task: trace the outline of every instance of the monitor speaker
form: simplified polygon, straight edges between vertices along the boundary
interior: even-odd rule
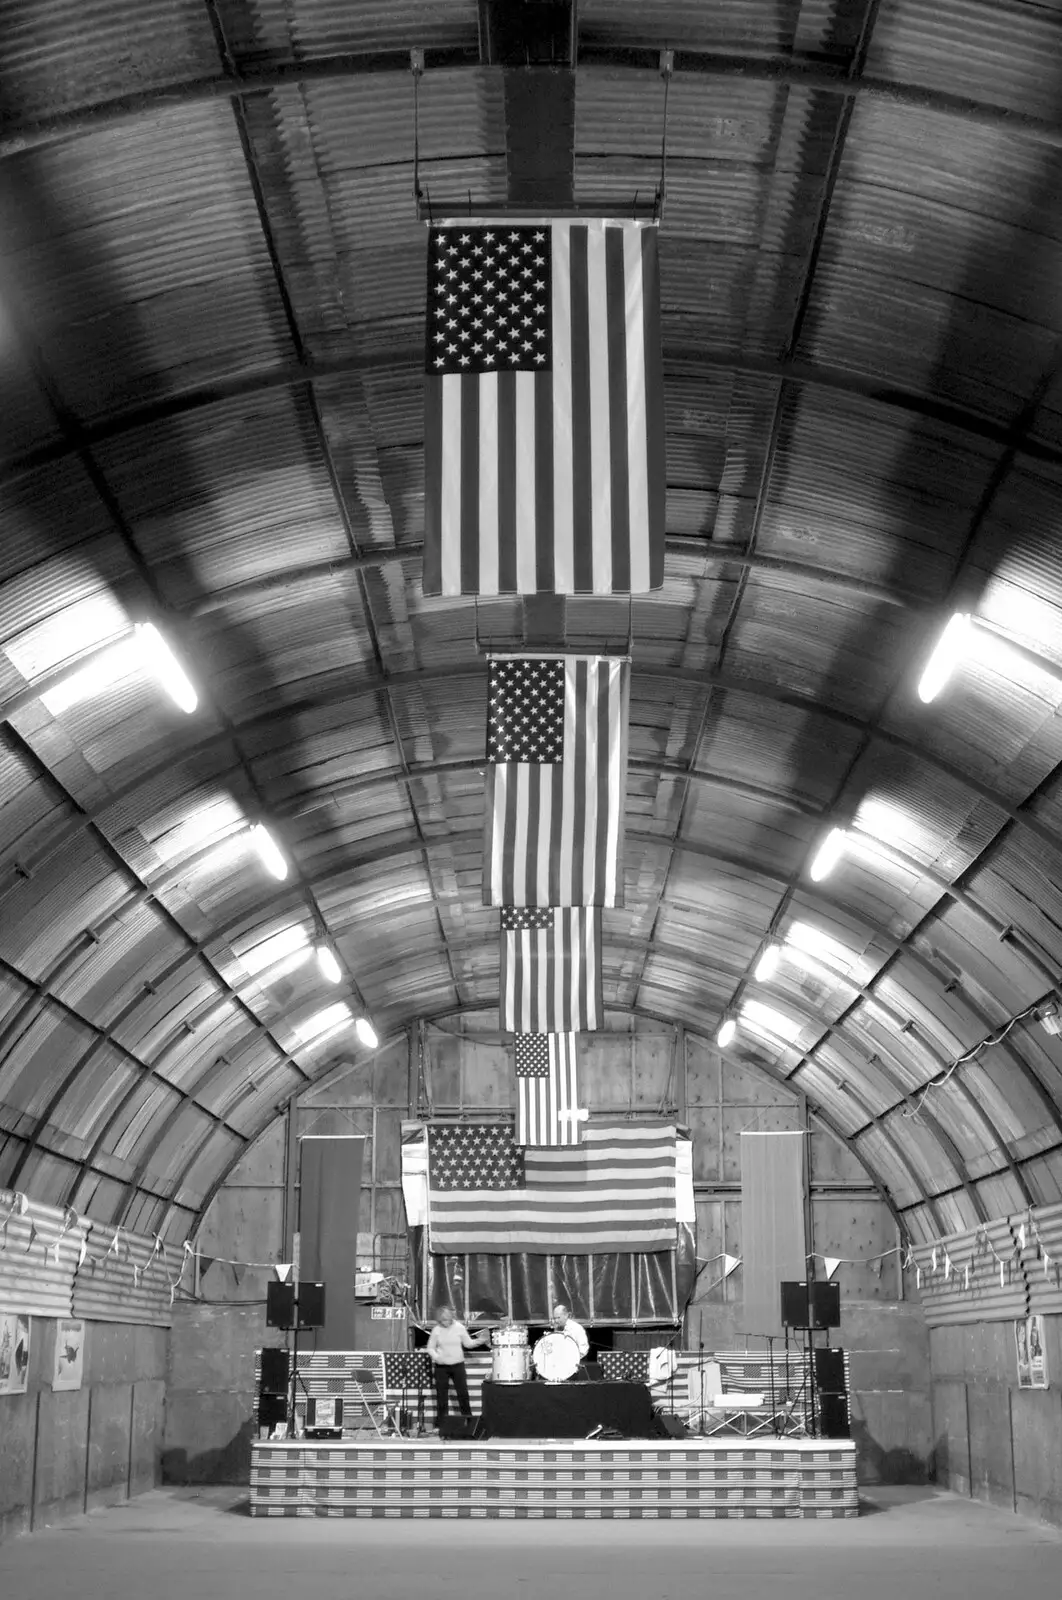
[[[820,1281],[808,1284],[809,1298],[810,1327],[817,1329],[835,1328],[840,1326],[840,1287],[836,1282]]]
[[[293,1285],[272,1281],[267,1284],[266,1311],[267,1326],[288,1329],[295,1327],[295,1289]],[[298,1328],[305,1329],[321,1327],[324,1322],[324,1305],[325,1287],[323,1283],[301,1282],[298,1291]]]
[[[845,1394],[844,1354],[843,1350],[832,1348],[816,1348],[813,1353],[816,1386],[822,1395],[831,1394]]]
[[[809,1284],[805,1281],[782,1281],[780,1285],[781,1303],[781,1321],[784,1327],[803,1329],[809,1327]]]
[[[286,1349],[267,1348],[261,1351],[261,1393],[266,1394],[287,1394],[289,1376],[289,1359]]]
[[[819,1398],[819,1410],[820,1436],[827,1438],[849,1438],[850,1434],[848,1400],[846,1394],[822,1393]]]

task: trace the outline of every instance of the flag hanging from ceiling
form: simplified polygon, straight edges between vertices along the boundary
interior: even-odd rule
[[[601,220],[473,223],[458,219],[429,230],[426,344],[424,589],[426,594],[643,593],[662,586],[664,565],[665,467],[657,232],[655,224]]]
[[[574,1033],[517,1033],[515,1041],[516,1105],[515,1142],[516,1146],[571,1146],[581,1143],[582,1125],[579,1117],[578,1070],[576,1039]]]
[[[593,908],[504,908],[501,913],[500,1008],[503,1029],[518,1033],[562,1033],[598,1030],[604,1015],[601,964],[602,924],[600,911]]]
[[[498,657],[489,662],[484,904],[499,906],[617,906],[623,903],[622,846],[626,786],[630,663],[619,658],[564,656]]]
[[[517,1148],[510,1125],[428,1124],[430,1250],[443,1253],[479,1252],[545,1254],[634,1253],[675,1248],[676,1239],[676,1128],[672,1123],[617,1121],[584,1124],[582,1143],[572,1148]]]

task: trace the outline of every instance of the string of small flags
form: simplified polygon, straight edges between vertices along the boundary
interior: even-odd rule
[[[55,1266],[59,1265],[62,1242],[74,1231],[84,1227],[79,1237],[76,1271],[94,1271],[101,1266],[105,1269],[111,1257],[130,1266],[135,1288],[139,1288],[149,1273],[162,1271],[169,1293],[169,1302],[171,1306],[193,1253],[190,1244],[185,1240],[176,1277],[171,1279],[163,1257],[165,1247],[160,1234],[153,1234],[151,1252],[146,1263],[134,1259],[132,1240],[127,1231],[117,1224],[106,1249],[100,1254],[90,1254],[88,1244],[89,1236],[99,1225],[81,1217],[73,1206],[64,1208],[55,1240],[49,1245],[36,1221],[30,1214],[30,1200],[24,1192],[14,1191],[0,1222],[0,1252],[13,1247],[10,1237],[10,1223],[17,1218],[29,1218],[28,1236],[22,1253],[28,1255],[39,1239],[42,1243],[45,1261],[50,1255]]]
[[[1000,1289],[1006,1289],[1008,1276],[1031,1242],[1035,1245],[1037,1260],[1042,1264],[1045,1280],[1054,1271],[1056,1284],[1062,1285],[1062,1260],[1051,1255],[1045,1244],[1034,1214],[1030,1208],[1018,1223],[1014,1245],[1008,1253],[1000,1254],[985,1223],[980,1224],[975,1235],[975,1254],[964,1261],[955,1260],[944,1241],[939,1241],[930,1246],[930,1264],[928,1270],[919,1265],[916,1269],[916,1284],[921,1289],[924,1272],[935,1274],[942,1270],[945,1283],[961,1270],[964,1290],[970,1288],[971,1268],[976,1265],[976,1257],[990,1254],[998,1271]]]

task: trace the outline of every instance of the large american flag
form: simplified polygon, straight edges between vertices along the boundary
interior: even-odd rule
[[[576,1114],[579,1110],[578,1069],[576,1038],[573,1033],[517,1033],[515,1040],[515,1066],[517,1097],[515,1142],[517,1146],[567,1146],[580,1144],[582,1123]]]
[[[431,1250],[438,1253],[476,1252],[546,1254],[633,1253],[674,1248],[676,1240],[676,1130],[673,1124],[613,1120],[585,1124],[579,1147],[518,1150],[508,1125],[429,1124],[429,1238]]]
[[[475,223],[447,220],[429,233],[426,347],[424,591],[429,594],[580,593],[645,593],[664,581],[665,468],[657,232],[653,224],[601,220]]]
[[[493,657],[489,663],[486,820],[483,891],[484,904],[498,906],[618,906],[623,900],[622,849],[626,785],[629,663],[616,657]]]
[[[561,1033],[598,1030],[604,1015],[601,964],[602,932],[601,912],[594,908],[503,908],[501,917],[500,1006],[503,1029],[519,1033]]]

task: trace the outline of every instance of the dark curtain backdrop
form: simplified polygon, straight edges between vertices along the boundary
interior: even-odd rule
[[[800,1132],[773,1132],[740,1134],[744,1305],[743,1330],[746,1334],[779,1335],[783,1332],[780,1314],[780,1282],[806,1280],[807,1266],[805,1220],[805,1135]]]
[[[354,1274],[360,1193],[365,1140],[363,1136],[340,1136],[320,1137],[310,1135],[300,1141],[300,1193],[301,1279],[325,1283],[325,1324],[316,1337],[317,1350],[350,1350],[356,1347],[354,1320]]]
[[[578,1320],[597,1325],[679,1324],[693,1288],[695,1273],[695,1245],[692,1225],[678,1227],[676,1250],[657,1253],[547,1256],[521,1254],[450,1256],[428,1252],[425,1228],[410,1229],[411,1265],[418,1317],[429,1318],[437,1304],[452,1304],[462,1318],[476,1312],[485,1318],[507,1316],[518,1322],[546,1322],[556,1301],[567,1303]]]

